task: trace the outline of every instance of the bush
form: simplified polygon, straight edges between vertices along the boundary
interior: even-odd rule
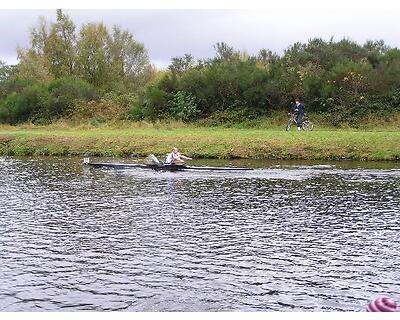
[[[241,107],[238,103],[237,108],[229,110],[223,111],[218,111],[214,113],[208,117],[199,121],[199,124],[206,126],[219,126],[230,127],[236,125],[234,124],[239,124],[246,125],[250,123],[260,115],[250,111],[246,107]]]
[[[400,110],[400,50],[396,48],[390,49],[381,41],[369,41],[362,46],[346,38],[337,42],[312,39],[305,43],[296,43],[289,47],[281,57],[264,50],[262,55],[252,56],[237,51],[223,43],[216,44],[217,53],[214,58],[195,62],[187,57],[173,61],[185,64],[170,71],[158,72],[151,83],[146,87],[135,88],[135,94],[125,93],[123,78],[113,79],[120,82],[115,86],[104,86],[96,88],[82,80],[70,77],[53,80],[48,77],[34,77],[38,68],[30,70],[29,77],[24,78],[21,68],[0,67],[0,121],[12,123],[29,120],[44,123],[67,115],[69,109],[76,119],[87,119],[97,114],[100,119],[143,119],[160,120],[174,118],[187,122],[202,119],[213,124],[226,125],[237,123],[253,123],[255,119],[264,117],[273,112],[282,112],[287,110],[296,97],[304,100],[306,111],[321,114],[332,123],[339,126],[345,123],[357,127],[362,120],[376,116],[387,117]],[[101,107],[109,111],[111,115],[101,114]],[[97,91],[107,89],[115,92]]]
[[[162,90],[155,86],[149,86],[146,90],[144,94],[141,98],[141,103],[137,107],[136,112],[141,113],[143,117],[148,118],[154,120],[158,118],[161,118],[168,115],[168,109],[170,100],[172,95]]]
[[[113,101],[103,99],[99,101],[95,101],[75,100],[73,105],[70,109],[70,112],[68,116],[73,122],[90,121],[100,123],[108,121],[119,120],[125,119],[127,115],[127,111],[126,107]]]
[[[240,108],[245,109],[250,113],[267,114],[273,107],[271,89],[272,85],[268,71],[264,67],[260,67],[255,61],[247,58],[242,58],[238,55],[234,55],[227,59],[217,58],[206,63],[190,69],[180,74],[167,74],[155,85],[151,87],[144,93],[143,106],[145,118],[148,115],[154,116],[167,115],[187,122],[200,118],[208,117],[216,112],[235,111],[239,102]]]
[[[194,97],[190,94],[182,91],[179,91],[175,93],[174,97],[170,111],[171,115],[176,119],[181,120],[185,122],[189,122],[193,121],[197,119],[200,113],[196,102]]]
[[[75,78],[61,78],[52,81],[47,88],[49,94],[48,97],[44,103],[44,107],[39,115],[40,118],[57,119],[65,115],[67,111],[71,108],[76,100],[85,101],[99,100],[99,95],[94,87],[85,81]]]
[[[27,121],[31,119],[43,106],[43,102],[47,99],[47,91],[41,86],[37,85],[33,85],[24,88],[20,93],[14,92],[10,94],[4,99],[0,103],[0,122],[5,123],[14,124]]]

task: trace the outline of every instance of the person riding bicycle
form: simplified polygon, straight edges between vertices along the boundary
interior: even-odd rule
[[[295,99],[295,104],[292,108],[292,113],[294,114],[297,127],[298,131],[300,131],[302,127],[302,123],[305,111],[305,107],[303,103],[302,104],[298,98]]]

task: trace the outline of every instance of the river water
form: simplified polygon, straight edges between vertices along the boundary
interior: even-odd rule
[[[156,172],[143,169],[119,170],[84,168],[78,158],[18,158],[2,157],[0,163],[0,311],[223,311],[363,311],[370,298],[382,292],[400,303],[400,163],[300,163],[246,162],[233,164],[254,166],[259,169],[248,172]],[[227,162],[214,162],[219,166]]]

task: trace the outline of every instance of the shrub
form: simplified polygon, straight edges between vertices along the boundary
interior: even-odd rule
[[[170,110],[170,114],[176,119],[181,120],[185,122],[189,122],[193,121],[197,119],[200,113],[196,102],[194,97],[189,93],[183,91],[179,91],[175,93],[174,98],[172,102],[172,106]]]
[[[168,110],[170,98],[173,95],[155,86],[149,86],[145,91],[144,95],[141,100],[140,107],[140,112],[144,117],[154,120],[168,115]],[[139,110],[135,110],[138,112]]]
[[[99,96],[95,88],[85,81],[75,78],[61,78],[53,81],[49,84],[48,89],[49,94],[44,104],[44,107],[41,111],[40,117],[51,119],[57,119],[65,115],[69,108],[73,105],[76,100],[87,101],[98,100]]]
[[[101,101],[95,101],[75,100],[73,105],[69,111],[69,118],[74,122],[90,121],[98,123],[109,121],[126,119],[127,111],[126,107],[113,101],[109,100],[102,99]]]
[[[4,99],[0,103],[0,122],[5,123],[14,124],[27,121],[34,117],[35,114],[42,108],[43,104],[47,97],[47,92],[42,86],[38,85],[32,85],[24,88],[20,93],[14,92],[10,94]]]

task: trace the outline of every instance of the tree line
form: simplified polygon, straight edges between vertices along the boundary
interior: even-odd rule
[[[49,123],[60,118],[80,120],[91,119],[102,121],[126,119],[136,120],[177,119],[187,122],[210,119],[217,123],[234,122],[257,118],[288,109],[296,96],[304,101],[308,112],[327,114],[334,125],[344,123],[355,124],[365,117],[380,117],[389,115],[400,111],[400,49],[387,46],[383,41],[368,41],[361,45],[349,39],[325,41],[319,38],[311,39],[306,43],[295,43],[279,55],[267,49],[261,49],[257,55],[251,55],[237,50],[223,42],[215,44],[215,57],[197,60],[190,54],[172,58],[168,70],[157,70],[150,62],[148,52],[142,43],[138,42],[129,31],[113,26],[111,31],[102,23],[90,23],[82,25],[78,33],[72,20],[60,10],[57,10],[56,21],[51,24],[42,18],[30,34],[30,48],[17,50],[19,62],[15,67],[0,63],[0,122],[13,124],[29,121],[36,123]]]

